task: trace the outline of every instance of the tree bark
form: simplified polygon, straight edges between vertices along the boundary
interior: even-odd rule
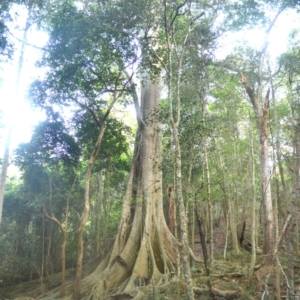
[[[198,224],[200,240],[203,254],[205,268],[206,270],[206,274],[208,277],[210,273],[209,266],[209,262],[208,255],[205,238],[203,227],[200,216],[199,210],[197,206],[194,209],[196,213],[196,216]]]
[[[105,176],[104,171],[101,171],[98,175],[97,173],[98,185],[98,190],[96,198],[96,203],[95,207],[96,213],[95,219],[96,217],[95,239],[96,239],[95,246],[96,250],[95,248],[96,255],[100,255],[101,245],[101,237],[100,226],[101,210],[102,212],[101,205],[102,200],[103,202],[104,190]]]
[[[252,216],[251,241],[252,245],[251,252],[251,261],[249,271],[249,275],[251,281],[253,279],[252,278],[256,261],[256,209],[256,196],[255,175],[255,159],[254,155],[253,134],[253,126],[251,121],[250,123],[250,150],[251,172],[251,179],[252,199]]]
[[[170,184],[169,184],[167,189],[168,201],[168,227],[171,233],[175,236],[175,203],[173,195],[173,186]]]
[[[299,179],[300,157],[300,117],[296,117],[296,121],[294,127],[293,155],[294,164],[293,169],[293,184],[292,195],[290,205],[291,223],[288,232],[288,276],[289,284],[288,295],[291,300],[295,299],[294,276],[294,257],[295,241],[299,240],[295,235],[295,231],[297,215],[296,211],[297,209],[297,203],[300,193]]]
[[[176,192],[178,203],[179,210],[180,232],[180,240],[182,249],[183,271],[187,289],[187,293],[190,300],[194,300],[194,293],[192,287],[191,273],[189,261],[189,244],[187,224],[184,201],[183,196],[182,185],[181,162],[181,152],[180,145],[178,137],[178,131],[177,127],[171,119],[173,137],[175,146],[176,166]]]
[[[209,217],[210,240],[210,269],[214,269],[214,237],[213,218],[213,209],[211,199],[211,190],[210,175],[208,162],[207,147],[207,141],[205,141],[204,149],[205,169],[205,173],[207,188],[207,198]]]
[[[158,117],[160,94],[160,79],[153,81],[147,76],[142,87],[141,106],[141,111],[137,113],[139,127],[137,132],[133,160],[126,192],[123,204],[123,209],[118,231],[113,247],[107,256],[92,273],[81,281],[81,295],[95,300],[106,299],[112,296],[130,292],[132,295],[136,295],[142,299],[142,291],[139,287],[151,284],[154,286],[161,283],[176,274],[177,262],[177,241],[168,229],[163,212],[162,195],[162,177],[161,166],[162,152],[160,124]],[[139,105],[136,105],[136,109],[140,109]]]

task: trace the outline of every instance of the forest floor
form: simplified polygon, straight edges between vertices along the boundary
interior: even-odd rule
[[[248,275],[250,266],[251,256],[251,250],[242,249],[241,253],[237,254],[230,251],[232,245],[228,244],[226,251],[224,251],[226,243],[226,224],[225,220],[221,219],[214,232],[214,265],[210,272],[210,276],[205,275],[200,239],[198,233],[195,234],[195,245],[194,252],[196,257],[200,258],[202,262],[195,262],[192,268],[193,283],[195,294],[195,299],[203,300],[210,299],[237,299],[241,300],[268,299],[286,299],[287,284],[285,276],[287,261],[284,244],[279,255],[282,268],[281,270],[277,268],[278,277],[277,286],[280,287],[280,297],[276,298],[276,277],[274,276],[276,268],[271,268],[262,267],[263,256],[258,249],[254,275],[251,280]],[[28,300],[41,298],[50,291],[58,288],[60,284],[60,274],[53,274],[48,277],[43,279],[43,285],[40,279],[33,280],[29,282],[23,282],[13,285],[0,287],[0,300],[9,299]],[[182,300],[187,299],[185,295],[186,292],[184,280],[174,279],[164,286],[153,286],[149,285],[142,288],[147,296],[144,300]],[[295,282],[296,290],[300,290],[300,259],[295,260]],[[250,232],[251,222],[247,220],[246,225],[244,244],[250,243]],[[72,283],[74,280],[75,270],[68,269],[66,276],[67,282]],[[133,297],[126,295],[119,295],[109,299],[114,300],[120,300],[133,299]],[[86,267],[87,272],[91,272],[89,266]],[[210,246],[208,242],[207,246],[208,250]]]

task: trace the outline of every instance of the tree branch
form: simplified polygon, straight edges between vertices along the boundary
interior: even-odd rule
[[[246,91],[255,110],[258,108],[258,105],[255,93],[253,89],[249,84],[248,80],[247,79],[243,74],[241,71],[241,81],[243,84]]]

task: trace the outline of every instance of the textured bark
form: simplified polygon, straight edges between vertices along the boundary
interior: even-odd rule
[[[288,232],[288,274],[289,286],[288,295],[291,300],[295,299],[294,271],[294,258],[295,240],[298,240],[295,234],[296,221],[298,217],[296,212],[297,210],[297,202],[299,198],[300,192],[299,178],[300,158],[300,116],[296,120],[294,127],[293,158],[294,162],[293,171],[293,184],[292,195],[290,205],[291,223]]]
[[[277,110],[276,103],[275,90],[272,73],[269,61],[268,62],[268,68],[271,86],[271,91],[273,107],[273,115],[275,127],[275,137],[273,137],[273,159],[276,163],[278,165],[282,183],[283,189],[283,195],[281,200],[280,188],[278,176],[276,167],[274,167],[274,172],[276,191],[276,195],[274,203],[274,211],[275,233],[275,240],[278,240],[279,236],[279,210],[280,208],[282,213],[282,206],[285,205],[285,216],[287,211],[286,195],[286,190],[285,181],[283,175],[283,169],[280,150],[280,135],[279,124],[277,116]],[[275,277],[276,299],[281,300],[281,271],[278,262],[275,267]]]
[[[167,192],[168,198],[168,227],[171,233],[175,236],[175,203],[173,195],[173,187],[170,183],[168,186]]]
[[[256,210],[256,196],[255,175],[255,159],[254,155],[253,136],[253,127],[251,121],[250,123],[250,151],[251,171],[251,179],[252,199],[252,217],[251,242],[252,246],[251,251],[251,261],[249,271],[249,276],[251,280],[252,278],[256,262]]]
[[[200,240],[203,254],[204,262],[206,271],[206,275],[209,276],[210,273],[209,266],[208,254],[206,244],[204,232],[203,227],[201,220],[199,210],[198,212],[198,207],[195,207],[196,216],[198,224]]]
[[[173,137],[175,146],[175,157],[176,155],[175,161],[176,161],[175,165],[176,173],[176,192],[178,203],[179,210],[180,232],[180,239],[182,250],[183,272],[184,277],[186,284],[188,299],[193,300],[194,299],[194,295],[192,287],[192,282],[190,266],[189,261],[189,245],[187,223],[184,201],[183,196],[182,185],[181,162],[181,152],[179,140],[178,135],[178,129],[174,122],[171,119]]]
[[[127,188],[123,204],[123,209],[118,231],[114,244],[109,254],[99,265],[92,274],[82,280],[81,285],[81,294],[84,299],[107,299],[112,296],[124,293],[130,293],[143,298],[142,291],[139,287],[149,285],[149,287],[159,284],[176,274],[177,243],[167,226],[163,213],[162,192],[161,153],[162,153],[160,124],[157,118],[160,96],[160,81],[152,83],[148,78],[142,88],[141,109],[138,120],[139,126],[137,133],[133,160]],[[72,288],[68,285],[67,292],[72,292]]]
[[[274,230],[274,218],[272,202],[271,191],[271,173],[268,162],[268,134],[267,127],[269,108],[269,90],[266,96],[262,117],[262,121],[257,120],[258,123],[260,123],[259,131],[260,143],[260,160],[261,168],[262,186],[263,202],[264,206],[265,226],[264,252],[267,256],[266,257],[266,262],[271,264],[272,260],[272,255],[274,252],[274,245],[275,241]]]
[[[95,239],[96,239],[95,243],[95,247],[96,255],[100,255],[101,245],[101,235],[100,228],[101,208],[101,202],[103,201],[104,189],[104,185],[105,177],[104,172],[99,173],[101,174],[97,174],[98,184],[98,193],[96,199],[96,204],[95,211],[96,209],[95,217],[96,219],[95,224],[96,222],[95,229]]]
[[[280,179],[282,186],[282,196],[280,190],[276,167],[275,169],[276,177],[275,176],[277,198],[275,203],[278,209],[275,212],[275,218],[278,219],[279,211],[280,209],[281,214],[287,215],[288,205],[289,202],[287,196],[287,190],[282,159],[281,147],[280,138],[280,123],[278,120],[278,114],[277,110],[278,110],[276,103],[275,90],[272,73],[269,61],[268,62],[268,68],[271,86],[271,92],[273,107],[273,116],[275,127],[275,137],[274,148],[276,160],[276,164],[278,165]],[[278,234],[279,229],[279,222],[277,219],[276,222],[278,226],[276,226],[276,239]]]
[[[210,237],[210,269],[213,269],[214,267],[214,237],[213,218],[213,209],[211,201],[211,190],[210,175],[208,161],[207,149],[207,145],[205,143],[204,147],[205,165],[205,173],[207,188],[207,198],[209,215],[209,219]]]

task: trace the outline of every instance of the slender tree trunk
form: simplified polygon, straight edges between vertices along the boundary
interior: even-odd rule
[[[96,228],[95,233],[96,243],[96,254],[98,255],[100,254],[101,238],[100,224],[101,212],[101,202],[103,201],[104,191],[104,184],[105,176],[103,171],[101,171],[101,173],[97,175],[98,183],[98,191],[96,199],[96,208],[95,206],[96,214]]]
[[[236,216],[235,212],[234,207],[231,200],[230,201],[230,196],[228,192],[227,181],[226,183],[225,172],[221,171],[222,181],[222,188],[224,195],[226,206],[227,209],[226,214],[228,217],[231,235],[232,245],[233,250],[238,254],[240,253],[240,248],[238,239],[237,226]],[[220,160],[220,164],[221,170],[224,170],[225,166],[223,156],[220,148],[216,141],[215,140],[216,146],[218,149],[218,155]]]
[[[261,167],[262,187],[262,192],[263,200],[265,229],[264,246],[264,252],[266,255],[266,263],[271,264],[273,259],[272,255],[274,252],[274,247],[275,243],[274,236],[274,218],[272,202],[271,193],[271,172],[269,167],[268,146],[267,120],[269,109],[269,96],[267,92],[265,104],[263,112],[262,121],[259,128],[260,148],[260,163]]]
[[[189,261],[189,243],[187,223],[186,212],[183,195],[182,182],[182,176],[181,145],[180,147],[178,128],[180,123],[181,113],[180,91],[181,75],[181,69],[185,43],[189,34],[186,35],[183,45],[184,45],[180,55],[176,50],[177,62],[175,91],[175,105],[176,111],[174,114],[173,101],[172,84],[173,79],[172,56],[172,47],[171,43],[172,33],[169,28],[167,12],[167,5],[165,0],[164,4],[165,32],[167,41],[168,53],[168,64],[167,69],[168,77],[167,81],[168,91],[169,115],[170,124],[175,148],[175,164],[176,184],[175,188],[179,211],[180,239],[182,250],[183,273],[186,285],[188,299],[193,300],[194,298],[194,293],[192,287],[191,271]]]
[[[44,292],[44,284],[43,280],[44,274],[45,256],[44,254],[45,250],[45,214],[43,210],[42,221],[42,250],[41,265],[40,278],[42,293]]]
[[[271,195],[271,174],[269,166],[268,147],[268,131],[267,127],[269,110],[269,98],[270,90],[267,91],[264,103],[263,109],[261,109],[260,103],[260,99],[262,94],[261,89],[261,85],[259,85],[256,91],[249,85],[247,79],[242,73],[242,82],[253,106],[254,111],[255,115],[257,128],[259,133],[260,155],[260,171],[261,177],[262,199],[263,207],[264,211],[264,243],[265,265],[271,265],[273,261],[274,248],[275,244],[274,227],[274,220],[273,207]]]
[[[191,240],[193,254],[195,251],[195,216],[196,218],[195,213],[195,209],[196,209],[195,205],[195,201],[193,201],[192,204],[192,223],[191,227],[192,225],[191,236],[192,234]]]
[[[256,261],[256,209],[256,195],[255,174],[255,158],[254,154],[253,135],[253,129],[252,122],[250,122],[250,151],[251,171],[251,179],[252,199],[252,221],[251,238],[251,242],[252,246],[251,251],[251,260],[249,272],[250,280],[252,280],[252,278]]]
[[[205,166],[205,173],[207,188],[207,199],[209,215],[209,219],[210,237],[210,269],[212,270],[214,267],[214,235],[213,216],[213,207],[211,201],[211,190],[210,175],[208,161],[207,146],[206,141],[204,146]]]
[[[274,203],[274,209],[275,231],[275,240],[278,241],[279,237],[279,208],[280,202],[287,206],[285,202],[286,194],[285,181],[283,187],[283,201],[280,201],[281,198],[280,193],[279,183],[276,165],[279,165],[279,170],[282,169],[282,166],[280,154],[279,128],[277,116],[277,110],[275,97],[275,93],[272,75],[269,62],[268,60],[268,68],[270,76],[271,87],[271,91],[273,107],[273,112],[275,127],[275,143],[273,138],[273,159],[276,163],[274,167],[275,183],[276,191],[276,195]],[[281,289],[280,282],[281,272],[279,264],[276,261],[275,270],[275,277],[276,299],[281,300]]]
[[[296,220],[297,216],[296,210],[300,193],[299,177],[300,159],[300,117],[296,117],[296,123],[294,127],[294,136],[293,155],[294,159],[293,174],[293,186],[292,195],[290,203],[291,223],[288,232],[288,278],[290,287],[288,291],[288,295],[291,300],[295,299],[294,274],[294,253],[295,243],[298,239],[295,235]]]
[[[188,236],[187,221],[185,212],[185,208],[183,196],[182,185],[181,162],[181,152],[180,145],[178,137],[178,131],[177,127],[174,122],[171,121],[172,126],[172,130],[175,147],[176,163],[176,194],[178,202],[180,223],[180,238],[182,249],[183,273],[185,280],[187,288],[187,293],[190,300],[194,300],[194,295],[192,287],[192,283],[190,266],[189,261],[189,241]]]
[[[275,89],[273,81],[273,78],[270,65],[268,60],[268,68],[271,86],[271,92],[273,107],[273,116],[275,127],[275,153],[281,182],[283,191],[282,192],[282,196],[280,196],[280,192],[278,178],[276,175],[275,179],[276,181],[277,199],[278,212],[274,212],[278,215],[279,211],[279,209],[284,210],[284,214],[286,217],[288,209],[287,189],[284,175],[284,171],[281,154],[280,135],[280,124],[278,120],[277,108],[276,104]],[[279,227],[277,229],[279,232]],[[279,221],[278,224],[280,223]]]
[[[206,270],[206,275],[209,276],[210,272],[209,265],[209,261],[207,249],[204,232],[203,227],[200,216],[199,210],[197,206],[196,205],[195,210],[198,224],[200,240],[203,254],[205,268]]]
[[[84,205],[84,209],[79,227],[76,234],[78,242],[78,254],[77,261],[76,274],[75,289],[73,299],[76,300],[81,300],[81,291],[80,287],[81,285],[82,265],[84,249],[83,240],[83,232],[86,224],[88,220],[90,208],[89,197],[90,184],[90,180],[92,169],[93,164],[99,149],[104,133],[104,124],[99,131],[98,139],[95,145],[93,152],[90,157],[87,170],[85,182],[85,190]]]
[[[7,134],[5,148],[4,152],[2,165],[0,177],[0,224],[1,226],[2,215],[3,205],[5,189],[6,180],[7,174],[7,170],[9,165],[10,149],[10,144],[12,132],[12,128],[10,127]]]
[[[229,212],[227,209],[226,220],[226,227],[225,240],[224,251],[224,255],[223,253],[224,260],[226,259],[227,247],[228,243],[228,239],[229,225]]]
[[[65,288],[65,280],[66,260],[66,256],[67,236],[68,220],[69,206],[69,202],[71,193],[75,185],[77,177],[75,176],[73,183],[67,197],[66,209],[64,227],[62,224],[52,213],[50,217],[45,210],[45,212],[47,217],[51,220],[57,224],[60,229],[62,234],[61,255],[61,270],[62,268],[61,275],[61,289],[60,296],[65,296],[66,293]],[[51,189],[51,184],[50,187]]]
[[[173,185],[171,184],[169,184],[167,189],[168,203],[168,227],[171,233],[175,236],[175,203],[173,195]]]
[[[250,85],[246,77],[241,73],[241,80],[247,93],[253,107],[256,119],[256,123],[259,134],[260,152],[260,170],[262,185],[262,199],[264,211],[264,244],[265,264],[269,266],[273,263],[273,256],[275,247],[274,226],[274,218],[271,194],[271,176],[268,157],[268,133],[267,126],[269,110],[269,100],[270,88],[266,94],[264,102],[263,99],[263,90],[262,86],[264,61],[268,46],[268,37],[277,20],[283,9],[279,8],[276,14],[270,23],[265,33],[265,39],[260,52],[260,60],[258,68],[257,87],[256,89]]]
[[[83,236],[84,229],[89,217],[90,205],[89,192],[90,194],[90,181],[92,170],[93,165],[100,147],[103,138],[105,127],[105,122],[109,115],[112,108],[116,101],[117,101],[118,97],[116,93],[114,93],[114,97],[105,114],[100,124],[100,128],[97,140],[92,153],[89,160],[88,165],[85,182],[84,210],[82,215],[80,224],[76,234],[78,242],[78,252],[76,272],[75,288],[73,298],[75,300],[81,300],[81,286],[82,266],[84,249]]]
[[[180,96],[178,91],[177,96],[177,119],[175,123],[173,113],[173,109],[171,88],[172,72],[170,69],[169,73],[168,86],[168,93],[169,109],[170,121],[172,133],[175,149],[175,163],[176,185],[176,194],[178,203],[179,213],[180,235],[180,239],[182,250],[183,273],[186,284],[188,299],[193,300],[194,298],[194,293],[192,288],[191,273],[189,261],[189,244],[187,224],[186,211],[184,203],[182,186],[181,159],[181,149],[179,140],[178,127],[180,120]],[[176,85],[179,85],[178,81]]]

